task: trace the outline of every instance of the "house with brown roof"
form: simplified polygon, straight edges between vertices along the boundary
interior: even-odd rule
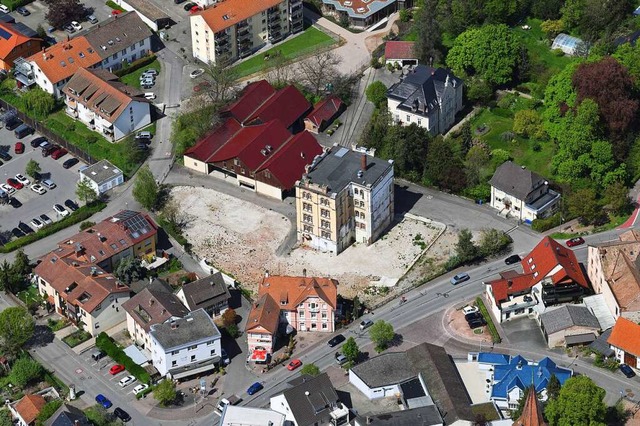
[[[216,177],[227,179],[235,179],[240,186],[274,198],[283,199],[293,188],[304,172],[306,166],[312,163],[313,159],[322,153],[322,149],[313,135],[305,131],[295,134],[291,133],[302,127],[302,118],[312,106],[293,85],[277,91],[267,81],[261,80],[247,86],[236,101],[225,108],[222,112],[222,116],[225,120],[220,126],[185,152],[184,163],[186,167]]]
[[[152,325],[164,322],[171,319],[181,318],[187,314],[189,310],[176,295],[166,290],[164,286],[158,285],[150,285],[128,300],[124,302],[122,306],[126,313],[127,329],[131,337],[137,344],[143,348],[150,348],[151,342],[149,332]]]
[[[152,33],[135,12],[128,12],[119,15],[115,15],[93,26],[81,35],[70,39],[63,40],[26,58],[35,77],[35,83],[44,90],[58,98],[62,94],[61,89],[79,68],[93,68],[113,71],[122,68],[124,63],[130,63],[147,55],[151,52],[151,39]]]
[[[259,300],[252,307],[246,329],[248,336],[250,353],[259,347],[266,350],[270,354],[280,323],[285,323],[291,328],[295,329],[299,332],[316,331],[331,333],[335,331],[335,311],[337,307],[337,287],[338,283],[335,279],[316,277],[272,276],[267,273],[263,279],[258,289]],[[267,347],[262,343],[268,343]]]
[[[144,93],[133,87],[121,83],[117,76],[105,70],[91,70],[80,67],[62,89],[65,99],[65,112],[69,115],[87,125],[90,129],[94,130],[111,142],[117,141],[146,126],[151,123],[151,111],[150,102],[144,98]]]
[[[625,363],[637,371],[640,367],[640,325],[623,317],[619,317],[616,322],[607,341],[614,353],[616,360],[621,363]]]
[[[573,251],[547,236],[538,243],[530,253],[521,260],[522,271],[501,271],[499,279],[486,282],[485,294],[489,303],[488,307],[499,322],[526,315],[542,313],[546,307],[558,304],[577,301],[590,291],[589,284]]]
[[[415,41],[390,41],[385,42],[385,49],[384,56],[386,64],[390,64],[395,66],[416,65],[418,64],[418,60],[414,50]]]
[[[317,134],[323,131],[346,109],[346,105],[335,95],[331,95],[318,102],[314,106],[314,108],[304,120],[305,129],[310,132]]]
[[[14,62],[17,58],[30,56],[41,50],[44,43],[42,39],[24,35],[14,23],[10,23],[0,22],[0,69],[7,71],[14,67]]]
[[[176,294],[177,298],[187,307],[189,311],[194,311],[198,309],[203,309],[208,314],[213,317],[223,314],[229,307],[230,294],[221,272],[216,273],[208,276],[185,284],[180,288]]]
[[[246,57],[266,45],[278,42],[285,38],[290,34],[297,33],[303,29],[302,0],[255,0],[251,1],[237,0],[228,0],[224,2],[218,2],[212,7],[213,0],[196,0],[206,10],[193,14],[190,19],[192,47],[193,57],[205,63],[215,63],[222,58],[233,60]]]
[[[60,397],[57,391],[52,386],[39,391],[34,394],[27,394],[18,401],[9,403],[7,400],[7,405],[14,420],[14,424],[21,426],[32,426],[36,424],[37,417],[47,403]]]
[[[614,241],[590,245],[588,247],[587,273],[596,294],[602,294],[609,310],[614,318],[623,317],[635,322],[640,321],[640,233],[636,230],[629,230],[620,235],[618,241]]]

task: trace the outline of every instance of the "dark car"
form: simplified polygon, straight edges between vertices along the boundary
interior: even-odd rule
[[[0,159],[5,160],[3,161],[8,161],[12,159],[12,158],[8,153],[4,151],[0,151]]]
[[[329,340],[327,344],[331,347],[335,347],[336,346],[347,339],[341,334],[339,334]]]
[[[253,395],[263,389],[263,385],[261,383],[257,382],[256,382],[250,386],[247,390],[247,392],[249,395]]]
[[[15,118],[8,120],[5,126],[6,129],[12,131],[23,124],[23,122],[19,119]]]
[[[73,158],[66,160],[63,164],[63,168],[68,169],[79,163],[79,160],[75,158]]]
[[[59,149],[60,148],[58,145],[52,144],[50,144],[44,147],[43,147],[41,152],[43,157],[47,157],[48,156]]]
[[[18,227],[20,230],[26,234],[34,233],[34,230],[26,224],[22,222],[19,222]]]
[[[465,319],[469,322],[473,321],[482,320],[483,318],[482,314],[479,312],[474,312],[465,315]]]
[[[69,199],[67,199],[63,204],[73,212],[77,210],[78,210],[79,206],[73,201]]]
[[[475,320],[468,322],[469,327],[472,329],[474,329],[486,325],[486,323],[483,319],[481,320]]]
[[[196,4],[192,2],[187,2],[183,7],[184,10],[186,11],[190,11],[193,6],[196,6]]]
[[[22,206],[22,204],[19,200],[14,197],[11,197],[9,200],[9,204],[14,208],[18,208]]]
[[[176,4],[180,4],[184,2],[185,1],[187,0],[174,0],[175,5]]]
[[[106,409],[110,408],[112,405],[111,401],[103,395],[102,394],[98,394],[95,398],[96,402],[97,402],[101,405]]]
[[[20,15],[25,16],[29,16],[30,14],[30,12],[24,7],[19,7],[15,9]]]
[[[15,238],[20,238],[26,235],[25,234],[23,231],[16,227],[17,228],[13,228],[11,232]]]
[[[519,255],[515,254],[510,256],[505,259],[505,264],[509,265],[517,263],[521,261],[521,257]]]
[[[569,247],[574,247],[585,243],[585,240],[581,237],[575,237],[577,238],[573,238],[566,241],[566,245]]]
[[[628,378],[634,377],[636,374],[630,366],[626,364],[620,364],[619,368],[622,373]]]
[[[114,415],[124,422],[127,422],[131,420],[131,416],[125,411],[119,407],[116,407],[114,411]]]
[[[30,146],[34,148],[36,148],[40,146],[40,144],[48,140],[44,137],[40,136],[35,138],[30,141]]]
[[[72,34],[76,32],[75,28],[69,24],[63,27],[64,30],[69,33]]]

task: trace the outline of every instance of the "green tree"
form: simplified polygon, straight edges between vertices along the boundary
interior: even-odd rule
[[[375,349],[377,352],[381,352],[385,350],[395,337],[395,332],[393,326],[383,320],[378,320],[371,326],[369,330],[369,334],[370,338],[375,345]]]
[[[122,426],[122,422],[115,418],[114,414],[109,412],[103,407],[98,404],[88,408],[84,411],[91,424],[95,426]]]
[[[545,408],[545,416],[548,420],[551,426],[563,426],[578,425],[601,426],[605,425],[606,406],[603,401],[606,391],[599,387],[587,376],[582,375],[569,378],[563,385],[560,390],[557,398],[549,400]]]
[[[32,159],[30,159],[26,165],[25,168],[25,173],[29,176],[33,178],[34,178],[41,172],[41,168],[38,162]]]
[[[94,226],[95,226],[96,223],[91,221],[84,221],[79,225],[79,229],[82,231],[90,228]]]
[[[628,71],[633,78],[637,90],[640,86],[640,48],[636,45],[632,45],[629,43],[624,43],[618,47],[612,56],[618,60]]]
[[[513,131],[522,136],[529,138],[544,139],[545,135],[541,116],[537,111],[529,109],[518,111],[515,113],[513,123]]]
[[[159,403],[162,407],[169,405],[175,401],[177,394],[175,384],[172,380],[164,379],[155,387],[153,393],[155,398]]]
[[[460,144],[462,152],[465,156],[468,153],[472,146],[473,142],[473,136],[470,121],[465,121],[461,128],[460,139]]]
[[[571,30],[577,28],[581,21],[583,16],[586,2],[586,0],[566,0],[564,5],[561,9],[562,20],[563,24],[566,29]]]
[[[581,222],[587,224],[593,223],[600,213],[601,210],[598,202],[596,193],[593,188],[585,188],[583,189],[579,189],[570,194],[567,198],[566,204],[569,214],[573,217],[577,217],[581,218]]]
[[[481,144],[478,144],[471,147],[466,156],[465,167],[467,182],[470,186],[480,183],[484,171],[486,170],[490,163],[490,154],[485,146]]]
[[[383,158],[394,158],[394,167],[398,175],[413,181],[419,181],[423,173],[425,167],[427,155],[427,148],[431,137],[426,129],[418,126],[414,122],[407,126],[394,125],[389,128],[379,152]]]
[[[13,270],[12,265],[8,263],[6,259],[0,264],[0,289],[6,292],[15,292],[17,285],[17,280]]]
[[[75,193],[79,200],[87,204],[97,199],[98,195],[94,188],[91,185],[88,179],[80,179],[77,184]]]
[[[511,82],[517,70],[520,59],[521,46],[518,37],[505,25],[499,24],[497,25],[486,25],[482,27],[469,29],[458,36],[448,54],[446,62],[458,75],[478,75],[490,84],[501,85]]]
[[[511,160],[511,157],[509,152],[503,149],[495,149],[491,151],[491,157],[492,165],[496,168],[505,162]]]
[[[36,419],[36,426],[43,426],[46,420],[48,420],[60,407],[64,402],[61,400],[58,399],[47,402],[38,415]]]
[[[1,410],[0,411],[0,426],[14,426],[13,420],[11,415],[8,409],[3,409]]]
[[[52,95],[46,92],[40,88],[36,87],[35,89],[26,91],[22,96],[25,106],[39,118],[44,118],[52,112],[55,107],[55,100]]]
[[[484,78],[477,76],[473,76],[465,82],[468,88],[467,92],[467,96],[472,102],[477,103],[481,105],[487,105],[493,98],[494,92],[493,88]]]
[[[32,273],[32,266],[29,258],[24,251],[24,249],[20,249],[16,252],[12,266],[12,269],[15,275],[22,281],[26,280],[27,276]]]
[[[354,338],[350,336],[342,347],[341,350],[343,354],[347,359],[351,363],[355,363],[358,358],[360,354],[360,350]]]
[[[605,201],[613,213],[617,215],[628,213],[632,210],[633,204],[629,196],[629,190],[622,182],[618,181],[611,184],[605,189]]]
[[[455,247],[457,257],[461,263],[465,263],[473,260],[477,258],[479,254],[479,249],[473,241],[473,236],[471,232],[467,229],[462,229],[458,234],[458,240]]]
[[[23,388],[33,381],[41,378],[44,372],[43,368],[39,363],[28,356],[22,356],[13,363],[9,377],[12,383],[16,386]]]
[[[457,192],[466,186],[466,176],[461,172],[464,168],[464,164],[454,151],[451,142],[439,136],[432,140],[427,149],[427,157],[424,172],[423,179],[428,182],[441,188]]]
[[[511,237],[503,231],[492,228],[490,229],[482,230],[479,240],[479,254],[484,257],[489,257],[503,252],[513,241]]]
[[[118,264],[114,272],[114,274],[119,280],[128,285],[136,281],[143,279],[146,275],[145,269],[142,267],[140,259],[132,257],[128,257],[121,260]]]
[[[133,196],[146,210],[153,210],[157,205],[160,194],[160,188],[148,165],[144,165],[139,171],[136,178],[133,189]]]
[[[443,51],[441,29],[435,11],[437,6],[438,0],[424,0],[424,3],[417,13],[416,20],[414,27],[416,31],[416,40],[414,46],[414,53],[421,63],[430,65],[440,63]]]
[[[385,107],[384,103],[386,103],[386,97],[387,87],[380,81],[375,81],[366,88],[366,96],[368,101],[372,102],[375,106],[377,108]]]
[[[564,30],[564,24],[562,20],[547,20],[542,22],[540,26],[542,31],[544,32],[549,40],[553,40],[560,33]]]
[[[547,395],[548,399],[555,399],[558,397],[561,387],[561,385],[556,375],[552,374],[548,381],[546,389],[547,391]]]
[[[305,364],[300,371],[301,376],[302,375],[308,375],[314,377],[319,375],[320,373],[320,369],[313,363],[308,363],[310,364]]]
[[[26,309],[19,307],[10,307],[0,312],[0,347],[6,355],[15,356],[21,350],[28,340],[32,337],[35,330],[35,320]]]
[[[225,56],[219,56],[215,62],[210,62],[205,68],[204,78],[209,84],[206,88],[206,93],[214,104],[219,105],[224,104],[234,96],[234,87],[238,78],[238,74],[234,67],[229,66],[232,62],[230,58]]]

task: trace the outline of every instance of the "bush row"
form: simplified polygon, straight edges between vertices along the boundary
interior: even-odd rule
[[[123,68],[114,71],[114,74],[119,77],[128,74],[137,70],[151,63],[156,60],[156,56],[154,54],[150,54],[130,63],[129,65]]]
[[[90,217],[94,214],[102,210],[106,207],[106,203],[99,201],[95,201],[82,207],[61,220],[42,228],[36,232],[9,242],[0,248],[0,253],[8,253],[30,244],[55,233],[61,230],[78,223]]]
[[[531,228],[535,231],[539,232],[543,232],[558,226],[562,225],[562,217],[559,212],[545,219],[536,219],[532,221]]]
[[[2,0],[1,3],[5,5],[12,11],[13,11],[18,7],[23,6],[31,2],[33,0]]]
[[[116,362],[123,365],[133,376],[142,383],[149,384],[150,382],[150,376],[144,368],[137,364],[120,348],[114,342],[105,332],[101,332],[96,339],[96,346]]]
[[[487,323],[487,326],[492,337],[493,343],[501,343],[501,338],[494,323],[492,318],[485,305],[481,297],[476,297],[476,303],[482,315]]]

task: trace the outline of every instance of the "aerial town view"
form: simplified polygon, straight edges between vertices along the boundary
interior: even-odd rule
[[[437,426],[640,426],[640,0],[0,0],[0,394],[0,426]]]

